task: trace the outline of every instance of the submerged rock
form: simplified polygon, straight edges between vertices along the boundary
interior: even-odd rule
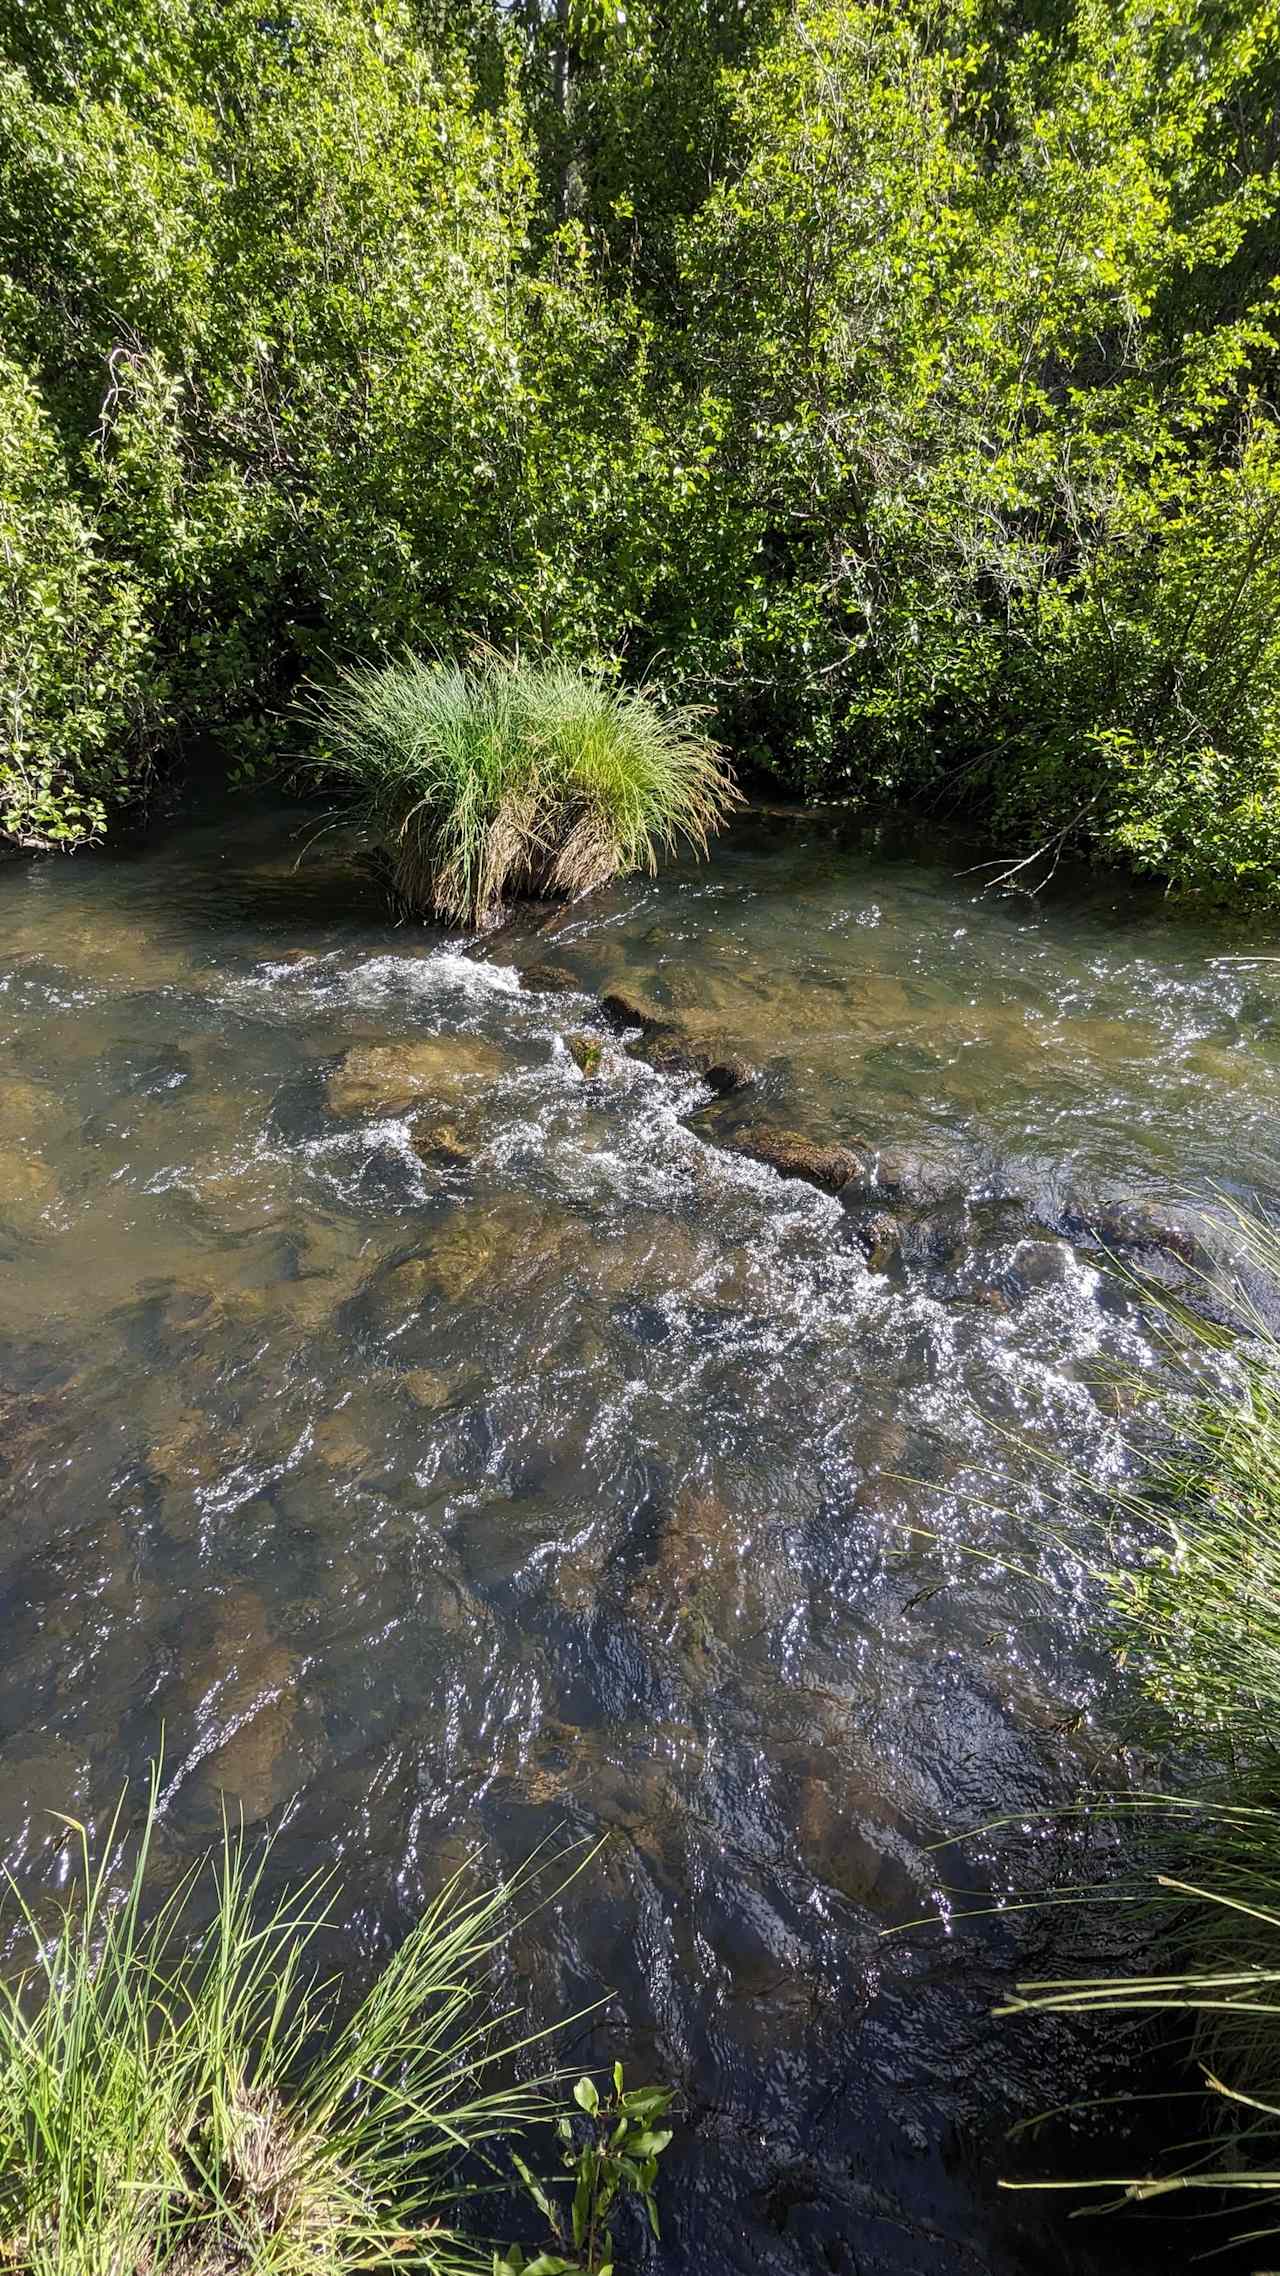
[[[58,1193],[57,1182],[51,1170],[33,1155],[9,1149],[0,1150],[0,1217],[19,1223],[38,1217],[56,1201]]]
[[[189,1406],[172,1409],[163,1432],[148,1446],[147,1463],[151,1472],[166,1484],[182,1489],[212,1484],[233,1462],[237,1453],[231,1435],[201,1409]]]
[[[673,1025],[669,1015],[650,1001],[627,989],[617,988],[608,991],[600,998],[601,1010],[611,1023],[622,1030],[637,1028],[645,1035],[654,1034]]]
[[[555,1276],[562,1267],[566,1240],[581,1238],[577,1227],[551,1210],[512,1200],[473,1202],[427,1222],[421,1246],[378,1265],[355,1300],[351,1319],[358,1331],[397,1347],[397,1357],[409,1367],[435,1364],[435,1350],[421,1349],[411,1333],[415,1322],[428,1326],[440,1305],[462,1303],[476,1292],[498,1307],[500,1318],[513,1290],[525,1294],[546,1275]]]
[[[632,1575],[628,1591],[631,1609],[649,1623],[683,1633],[685,1644],[699,1647],[736,1632],[749,1608],[753,1626],[764,1618],[759,1555],[750,1553],[753,1546],[750,1522],[717,1492],[689,1484],[681,1488],[658,1530],[651,1558]]]
[[[59,1103],[54,1092],[44,1085],[31,1082],[6,1071],[0,1074],[0,1140],[24,1147],[37,1144],[48,1131],[50,1123],[59,1113]]]
[[[728,1148],[775,1170],[782,1178],[803,1180],[834,1194],[864,1174],[864,1160],[846,1145],[822,1143],[799,1133],[763,1124],[752,1124],[736,1131],[724,1141]]]
[[[423,1161],[433,1166],[450,1167],[465,1167],[471,1162],[473,1151],[454,1122],[437,1121],[430,1113],[415,1117],[410,1129],[410,1141],[415,1151]]]
[[[868,1216],[856,1227],[855,1238],[871,1270],[878,1273],[886,1272],[900,1257],[902,1252],[902,1232],[897,1220],[889,1212],[879,1211]],[[843,1189],[840,1198],[844,1201]]]
[[[888,1148],[869,1156],[839,1195],[846,1208],[882,1201],[913,1206],[938,1202],[953,1195],[964,1186],[959,1164],[910,1149]]]
[[[426,1097],[446,1102],[465,1092],[475,1082],[495,1079],[503,1067],[502,1053],[494,1046],[473,1037],[439,1035],[415,1041],[352,1046],[331,1074],[326,1087],[326,1103],[331,1114],[348,1117],[378,1113],[400,1113]]]
[[[409,1370],[398,1380],[416,1407],[426,1412],[435,1412],[445,1407],[454,1395],[456,1386],[452,1378],[442,1370],[424,1366]]]
[[[297,1658],[272,1634],[263,1601],[252,1589],[233,1588],[220,1605],[212,1642],[193,1664],[190,1689],[199,1728],[215,1740],[201,1764],[202,1778],[251,1824],[269,1815],[285,1798],[296,1782]]]
[[[357,1472],[367,1466],[372,1459],[371,1448],[356,1427],[348,1410],[342,1408],[320,1417],[312,1427],[312,1449],[316,1457],[328,1470]]]
[[[1101,1203],[1071,1196],[1062,1212],[1061,1229],[1071,1241],[1095,1244],[1106,1250],[1158,1251],[1193,1269],[1204,1263],[1204,1253],[1191,1227],[1157,1202],[1120,1200]]]
[[[701,1245],[695,1229],[676,1217],[643,1211],[609,1241],[581,1246],[573,1259],[575,1275],[582,1286],[607,1299],[630,1296],[657,1301],[668,1295],[684,1295],[702,1276],[714,1251]]]
[[[550,994],[580,991],[580,983],[576,975],[566,967],[548,962],[539,962],[524,968],[520,973],[520,985],[525,991]]]

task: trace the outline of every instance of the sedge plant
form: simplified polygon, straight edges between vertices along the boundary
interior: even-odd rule
[[[414,657],[346,670],[330,688],[310,687],[303,708],[316,740],[319,777],[354,800],[357,820],[390,861],[396,893],[414,911],[476,928],[492,920],[511,898],[526,894],[579,896],[635,869],[654,871],[659,853],[685,842],[700,853],[740,797],[697,709],[666,707],[644,688],[623,688],[567,662],[526,660],[483,649],[467,664]]]
[[[1136,1676],[1145,1705],[1144,1735],[1166,1755],[1191,1746],[1199,1761],[1197,1798],[1145,1797],[1127,1803],[1156,1834],[1158,1869],[1138,1892],[1155,1899],[1153,1964],[1145,1973],[1021,1985],[1004,2012],[1106,2014],[1126,2022],[1154,2017],[1186,2042],[1207,2098],[1206,2123],[1196,2139],[1178,2145],[1158,2172],[1102,2176],[1092,2188],[1138,2200],[1207,2191],[1232,2225],[1233,2241],[1265,2253],[1253,2266],[1280,2266],[1280,1346],[1275,1305],[1258,1291],[1280,1292],[1280,1228],[1233,1209],[1227,1215],[1235,1253],[1227,1326],[1187,1309],[1165,1307],[1175,1386],[1154,1392],[1156,1430],[1135,1451],[1134,1480],[1116,1496],[1116,1513],[1136,1551],[1105,1570],[1116,1653]]]
[[[460,2232],[463,2202],[502,2142],[548,2114],[545,2083],[512,2084],[511,2059],[528,2040],[493,1998],[493,1965],[520,1881],[497,1893],[473,1890],[464,1871],[449,1881],[355,2005],[319,1964],[318,1943],[333,1922],[333,1890],[321,1876],[274,1896],[263,1881],[268,1850],[251,1855],[242,1835],[227,1829],[220,1852],[194,1864],[156,1901],[157,1787],[154,1778],[144,1825],[132,1844],[121,1839],[122,1798],[96,1860],[85,1827],[66,1820],[76,1862],[70,1894],[49,1922],[15,1896],[27,1959],[0,1983],[0,2262],[16,2276],[322,2276],[393,2265],[448,2276],[492,2265],[492,2253]]]

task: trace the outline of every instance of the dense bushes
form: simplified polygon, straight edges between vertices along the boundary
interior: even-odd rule
[[[1280,478],[1276,433],[1278,22],[1263,0],[1067,0],[1053,10],[1002,0],[900,8],[819,0],[648,0],[614,9],[307,0],[276,16],[257,5],[0,0],[0,298],[15,386],[29,391],[88,575],[66,637],[28,672],[21,763],[48,784],[23,840],[82,835],[137,788],[155,737],[198,724],[261,750],[290,685],[325,659],[484,635],[661,673],[676,696],[713,702],[730,741],[792,784],[872,796],[928,793],[995,819],[1012,844],[1089,844],[1192,887],[1280,886]],[[4,552],[9,582],[34,587],[28,539]],[[5,515],[23,520],[23,471],[5,465]],[[100,713],[79,730],[87,641]]]
[[[930,44],[906,10],[809,6],[736,81],[737,161],[683,234],[698,372],[716,407],[736,511],[735,556],[715,580],[726,611],[711,671],[741,720],[773,743],[780,714],[790,731],[778,757],[817,780],[923,789],[951,779],[1017,827],[1050,835],[1064,828],[1190,883],[1217,884],[1245,872],[1276,886],[1280,676],[1271,280],[1252,257],[1260,216],[1273,212],[1271,130],[1254,107],[1275,76],[1274,42],[1262,70],[1263,16],[1233,31],[1225,11],[1103,7],[1079,0],[1057,42],[1029,33],[1016,48]],[[1230,157],[1220,147],[1224,109],[1240,122]]]
[[[0,833],[21,847],[73,842],[103,828],[108,808],[120,806],[141,787],[148,736],[148,711],[158,691],[147,642],[142,597],[120,565],[103,559],[92,529],[68,487],[65,469],[33,383],[19,367],[0,357],[0,685],[3,707],[0,735]]]
[[[644,373],[590,279],[581,231],[563,232],[535,273],[523,264],[535,185],[514,96],[485,113],[462,59],[421,46],[409,8],[311,0],[279,19],[241,0],[217,11],[156,3],[137,10],[64,7],[49,24],[0,9],[14,68],[0,82],[0,250],[10,275],[10,336],[58,429],[83,511],[102,548],[128,563],[150,634],[154,692],[172,724],[233,729],[251,750],[260,716],[319,655],[494,627],[589,649],[615,637],[627,601],[622,566],[640,525],[614,498]]]

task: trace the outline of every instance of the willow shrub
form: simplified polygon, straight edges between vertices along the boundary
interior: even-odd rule
[[[633,0],[624,11],[595,0],[299,0],[281,15],[247,0],[0,0],[0,321],[58,459],[51,529],[28,527],[30,487],[0,446],[8,594],[29,626],[21,764],[36,793],[5,803],[0,833],[21,843],[75,842],[145,790],[158,725],[176,748],[216,731],[248,760],[278,746],[280,709],[321,659],[485,640],[661,676],[679,700],[713,704],[724,742],[795,787],[871,800],[924,794],[997,828],[1007,846],[1093,849],[1198,892],[1280,894],[1280,648],[1276,586],[1280,17],[1266,0],[910,0],[891,8],[861,0]]]
[[[713,441],[712,502],[693,546],[702,601],[675,653],[714,676],[732,733],[783,774],[862,795],[921,792],[997,822],[1010,844],[1094,847],[1193,889],[1280,892],[1280,489],[1277,485],[1276,179],[1270,138],[1280,86],[1280,21],[1256,0],[1078,0],[1054,13],[997,0],[935,10],[801,0],[779,12],[776,36],[731,75],[726,171],[680,232],[685,357],[699,383],[698,418]]]
[[[105,557],[94,527],[72,494],[60,451],[31,377],[0,355],[0,838],[35,851],[100,836],[113,811],[140,800],[146,788],[146,760],[160,697],[142,595],[121,564]]]
[[[281,704],[323,654],[383,653],[472,634],[539,641],[576,656],[606,654],[643,618],[664,556],[637,451],[648,381],[642,329],[623,296],[602,293],[580,224],[565,225],[533,260],[528,243],[537,178],[517,91],[498,74],[485,97],[457,40],[406,0],[301,0],[281,18],[245,0],[211,10],[194,0],[64,0],[38,11],[0,0],[0,321],[57,455],[86,568],[52,592],[35,537],[0,565],[42,635],[25,716],[23,760],[51,781],[58,840],[74,844],[147,783],[150,715],[164,722],[173,749],[217,733],[246,764],[279,750]],[[0,444],[0,510],[26,521],[28,486]],[[126,599],[141,638],[122,649],[114,623]],[[108,745],[123,780],[104,794],[96,778]]]
[[[719,751],[688,708],[666,708],[645,690],[619,688],[576,666],[486,655],[469,665],[416,659],[348,671],[330,691],[315,689],[306,708],[317,733],[321,778],[353,795],[362,826],[391,860],[396,890],[410,907],[471,926],[489,922],[513,895],[580,895],[635,869],[655,869],[659,848],[673,849],[681,840],[701,851],[738,798]]]

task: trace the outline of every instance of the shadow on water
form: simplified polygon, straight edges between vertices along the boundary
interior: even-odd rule
[[[1097,1254],[1052,1230],[1069,1195],[1280,1188],[1280,977],[1228,959],[1241,947],[1109,882],[1077,882],[1044,906],[980,901],[950,855],[779,814],[750,817],[710,864],[522,922],[471,953],[389,916],[336,837],[298,868],[297,817],[239,811],[130,855],[4,872],[0,972],[0,1846],[31,1889],[52,1871],[51,1809],[98,1804],[166,1738],[171,1854],[208,1839],[224,1793],[256,1824],[290,1806],[281,1868],[332,1860],[346,1879],[351,1957],[375,1953],[472,1842],[512,1864],[550,1835],[611,1838],[593,1871],[521,1935],[507,1965],[538,2020],[608,1997],[575,2046],[678,2081],[688,2111],[667,2184],[662,2269],[697,2276],[1132,2270],[1170,2249],[1146,2222],[1067,2224],[1056,2202],[997,2193],[997,2173],[1089,2169],[1115,2142],[1069,2127],[1013,2152],[1007,2125],[1106,2076],[1086,2041],[990,2019],[1010,1977],[1099,1965],[1098,1915],[999,1910],[1012,1893],[1089,1870],[1094,1843],[1036,1814],[1123,1768],[1124,1701],[1092,1638],[1098,1607],[1065,1553],[1051,1603],[966,1551],[1027,1550],[1023,1519],[976,1508],[1008,1466],[1009,1426],[1068,1449],[1101,1476],[1119,1459],[1108,1377],[1150,1354],[1141,1305]],[[745,1110],[621,1051],[594,1000],[622,982],[745,1053],[759,1072],[750,1107],[817,1137],[946,1157],[952,1185],[915,1215],[892,1271],[872,1270],[837,1201],[707,1142]],[[999,1813],[1022,1829],[954,1852],[932,1844]],[[524,990],[514,966],[553,958],[579,990]],[[584,1079],[567,1043],[577,1033],[601,1044],[600,1073]],[[947,1926],[886,1942],[883,1928],[939,1911]],[[1033,1477],[998,1498],[1033,1505]]]

